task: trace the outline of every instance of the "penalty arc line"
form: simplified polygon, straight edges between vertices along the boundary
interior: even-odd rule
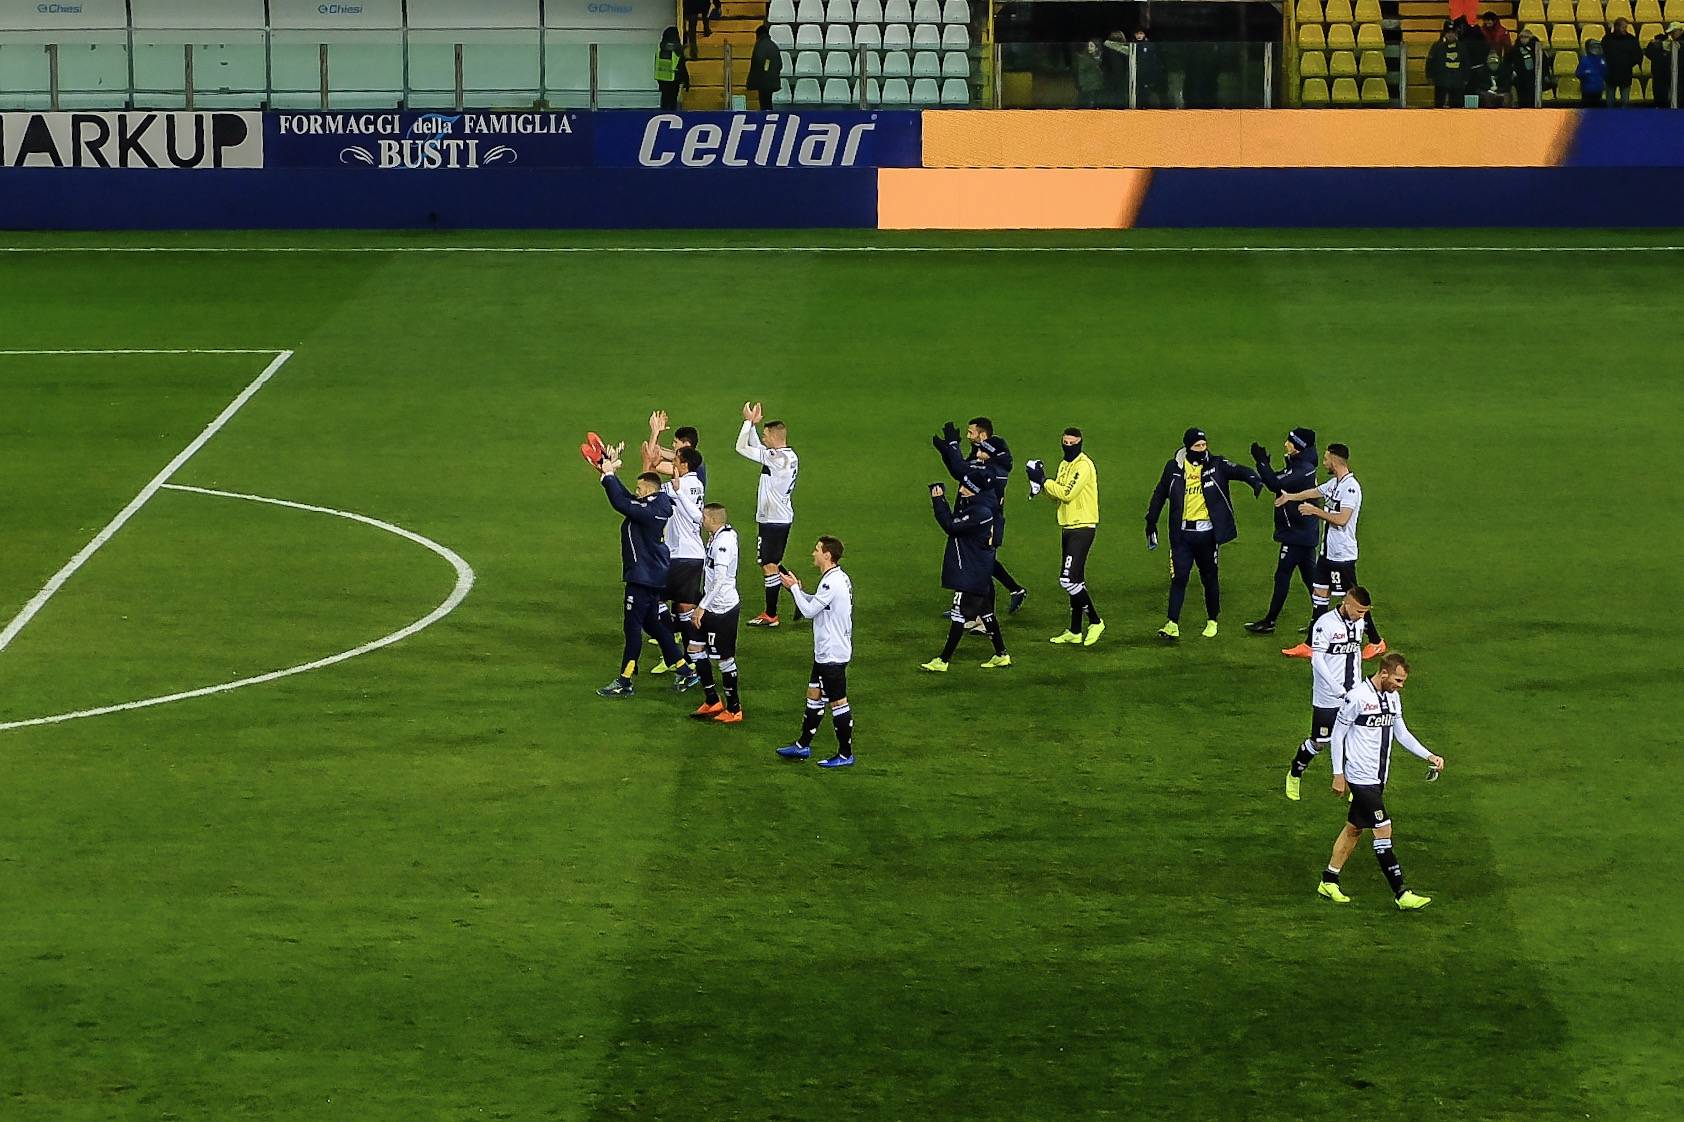
[[[144,506],[170,478],[213,438],[227,423],[281,368],[294,355],[292,350],[279,351],[263,371],[173,459],[103,528],[34,595],[0,633],[0,652],[4,651],[68,580]]]
[[[162,489],[252,502],[339,517],[371,526],[417,543],[447,561],[456,572],[456,582],[447,598],[425,616],[398,630],[347,651],[278,670],[215,685],[106,706],[22,720],[0,723],[0,731],[61,723],[74,720],[151,707],[179,701],[215,695],[329,667],[400,642],[434,624],[455,610],[466,598],[475,583],[475,571],[459,554],[438,542],[394,524],[354,512],[252,494],[166,483]]]

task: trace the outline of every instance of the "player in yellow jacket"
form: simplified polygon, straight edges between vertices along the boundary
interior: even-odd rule
[[[1053,478],[1047,478],[1041,461],[1031,461],[1025,466],[1033,495],[1043,490],[1058,504],[1058,518],[1062,531],[1062,558],[1060,584],[1070,599],[1071,623],[1067,630],[1051,639],[1052,643],[1094,645],[1103,633],[1105,627],[1085,583],[1085,562],[1093,544],[1099,522],[1099,495],[1097,471],[1092,461],[1083,451],[1083,434],[1079,428],[1071,427],[1064,430],[1062,441],[1062,459]]]

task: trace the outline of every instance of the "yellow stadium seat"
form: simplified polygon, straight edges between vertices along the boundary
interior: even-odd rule
[[[1607,34],[1607,28],[1600,24],[1584,24],[1580,26],[1580,43],[1587,43],[1592,40],[1600,41],[1605,39]]]
[[[1549,28],[1545,25],[1539,24],[1537,25],[1526,25],[1524,30],[1529,31],[1540,43],[1548,45],[1550,38]]]
[[[1579,45],[1576,26],[1572,24],[1556,24],[1551,29],[1549,44],[1552,49],[1559,51],[1576,51]]]
[[[1320,0],[1298,0],[1296,7],[1296,19],[1301,24],[1318,24],[1323,22],[1323,13]]]
[[[1601,0],[1579,0],[1575,10],[1576,21],[1581,24],[1600,24],[1604,22],[1604,16]]]
[[[1356,57],[1352,52],[1340,51],[1332,54],[1329,61],[1328,74],[1335,78],[1346,77],[1356,77],[1358,73]]]
[[[1604,9],[1604,20],[1610,24],[1617,19],[1625,19],[1633,22],[1633,13],[1629,0],[1607,0]]]
[[[1366,77],[1385,77],[1387,73],[1386,61],[1383,53],[1378,51],[1366,51],[1361,54],[1359,61],[1359,73]]]
[[[1516,12],[1515,21],[1518,25],[1523,26],[1530,23],[1540,23],[1544,21],[1545,15],[1543,0],[1521,0]]]
[[[1636,0],[1634,8],[1634,19],[1641,24],[1660,23],[1663,17],[1659,0]]]
[[[1326,48],[1326,41],[1322,27],[1317,24],[1301,24],[1299,28],[1299,45],[1301,50],[1321,50]]]
[[[1373,77],[1363,79],[1360,95],[1362,103],[1366,105],[1382,105],[1389,104],[1391,100],[1390,91],[1384,79]]]
[[[1327,0],[1325,14],[1326,22],[1330,24],[1354,22],[1351,4],[1350,0]]]
[[[1553,72],[1559,79],[1565,76],[1570,76],[1574,74],[1578,64],[1579,56],[1573,51],[1561,51],[1554,54]]]
[[[1572,0],[1547,0],[1546,7],[1546,20],[1551,23],[1565,22],[1570,23],[1575,22],[1574,6]]]
[[[1304,81],[1301,94],[1301,104],[1306,107],[1323,107],[1328,105],[1330,100],[1327,82],[1320,78],[1313,78]]]
[[[1327,56],[1319,52],[1303,52],[1300,57],[1300,75],[1304,78],[1326,78],[1328,71]]]
[[[1556,91],[1556,100],[1562,102],[1579,102],[1582,98],[1581,84],[1577,78],[1568,77],[1559,79]]]
[[[1356,0],[1354,8],[1354,21],[1360,23],[1379,23],[1383,18],[1378,0]]]
[[[1366,23],[1359,26],[1357,30],[1356,43],[1357,47],[1365,49],[1383,49],[1385,44],[1382,30],[1379,24]]]
[[[1668,22],[1684,22],[1684,0],[1665,0],[1664,7],[1664,19]]]
[[[1340,78],[1334,80],[1331,93],[1331,102],[1337,106],[1355,106],[1361,104],[1361,98],[1358,85],[1354,78]]]
[[[1335,24],[1329,26],[1327,33],[1327,47],[1331,50],[1355,50],[1357,45],[1352,28],[1349,24]]]
[[[1656,37],[1663,33],[1663,27],[1658,23],[1644,23],[1637,33],[1640,46],[1645,47]]]

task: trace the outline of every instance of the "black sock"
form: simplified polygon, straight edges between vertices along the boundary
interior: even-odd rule
[[[1002,632],[996,616],[991,612],[984,614],[981,618],[988,635],[992,642],[996,656],[1005,655],[1006,651]]]
[[[1090,623],[1095,624],[1102,622],[1089,590],[1084,586],[1079,596]]]
[[[1371,608],[1364,618],[1367,634],[1370,642],[1374,644],[1380,644],[1383,640],[1377,625]]]
[[[1403,873],[1392,848],[1392,844],[1390,838],[1374,838],[1372,844],[1378,862],[1395,896],[1400,896],[1406,891]]]
[[[823,718],[824,704],[822,700],[816,699],[809,699],[806,704],[806,709],[800,736],[797,742],[800,746],[809,748]]]
[[[1068,630],[1072,633],[1079,634],[1083,631],[1084,599],[1084,592],[1071,592],[1070,599],[1071,622]]]
[[[951,660],[959,646],[964,634],[964,624],[954,619],[950,624],[950,628],[946,643],[939,657],[944,662]]]
[[[1315,623],[1330,607],[1330,603],[1328,599],[1313,596],[1309,630],[1313,634]]]
[[[778,612],[779,597],[782,585],[779,578],[775,575],[765,578],[765,591],[766,615],[776,617]]]
[[[739,712],[741,708],[739,692],[739,679],[735,657],[720,660],[720,668],[726,708],[732,712]]]
[[[711,661],[705,651],[700,652],[692,652],[690,656],[704,689],[706,702],[711,705],[719,703],[720,698],[716,688]]]
[[[1321,746],[1313,740],[1305,739],[1298,749],[1291,766],[1291,774],[1295,777],[1302,777],[1310,764],[1319,752]]]
[[[844,757],[851,757],[853,753],[852,746],[852,723],[851,708],[847,703],[832,709],[832,722],[838,746],[838,754]]]
[[[1329,866],[1324,869],[1321,877],[1323,883],[1339,884],[1340,871]]]
[[[1000,562],[996,559],[993,569],[993,578],[1010,592],[1021,591],[1023,586],[1016,581]]]

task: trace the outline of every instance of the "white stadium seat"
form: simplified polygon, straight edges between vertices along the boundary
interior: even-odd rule
[[[876,78],[868,78],[865,82],[864,96],[863,100],[865,105],[872,106],[880,105],[882,99],[882,95],[880,83]]]
[[[822,94],[822,102],[828,106],[844,106],[854,104],[855,100],[850,84],[846,79],[838,78],[828,78],[824,83]]]
[[[939,45],[942,49],[964,51],[969,49],[970,44],[969,40],[968,27],[958,24],[949,24],[944,28]]]
[[[792,96],[790,88],[787,82],[779,84],[780,86],[773,94],[773,104],[776,106],[788,106],[792,101]]]
[[[794,72],[794,65],[792,53],[786,50],[781,52],[781,72],[784,77],[785,82],[789,81]]]
[[[890,24],[885,27],[883,32],[882,45],[885,50],[909,50],[911,46],[911,38],[908,28],[903,24]]]
[[[797,19],[803,23],[823,23],[825,19],[824,5],[823,0],[799,0],[797,7]]]
[[[887,78],[905,78],[911,76],[910,58],[906,52],[896,51],[884,53],[882,74]]]
[[[916,0],[913,10],[913,21],[918,22],[925,22],[938,23],[942,21],[940,0]]]
[[[940,92],[940,103],[945,106],[964,106],[970,104],[970,91],[968,85],[963,79],[955,78],[950,78],[943,82]]]
[[[932,52],[919,52],[914,56],[912,64],[912,77],[941,77],[941,67],[938,55]]]
[[[796,81],[793,94],[793,101],[797,104],[817,104],[822,102],[822,93],[819,79],[810,77],[800,79]]]
[[[883,106],[903,106],[909,104],[911,99],[906,79],[896,78],[888,78],[883,81],[880,101]]]
[[[798,29],[795,42],[796,48],[802,50],[813,50],[822,49],[824,41],[823,31],[817,24],[803,24]]]
[[[846,79],[852,77],[853,71],[853,60],[849,52],[833,51],[825,55],[823,74],[827,79],[834,78]]]
[[[968,0],[946,0],[942,10],[942,22],[948,24],[970,24],[970,13]]]
[[[916,79],[912,84],[910,97],[913,104],[920,105],[934,105],[939,103],[941,99],[937,82],[933,79]]]
[[[827,0],[825,18],[827,23],[834,24],[838,23],[849,24],[854,23],[854,12],[852,0]]]
[[[859,24],[883,23],[883,13],[881,0],[858,0],[855,6],[855,22]]]
[[[912,45],[914,49],[923,50],[931,50],[940,49],[942,45],[942,33],[937,24],[917,24],[912,36]],[[949,25],[955,27],[958,25]]]
[[[912,23],[911,4],[906,0],[885,0],[883,22],[890,23]]]
[[[786,51],[792,50],[794,46],[794,32],[788,24],[776,24],[771,26],[770,35],[771,41],[780,49]]]
[[[828,24],[825,31],[824,45],[827,50],[850,50],[853,46],[851,28],[844,24]]]
[[[767,18],[768,22],[789,24],[796,22],[796,10],[793,0],[771,0],[768,7]]]
[[[857,48],[881,49],[882,45],[881,28],[874,24],[862,24],[855,27],[854,43]]]
[[[816,78],[823,75],[823,61],[820,53],[815,51],[804,51],[797,55],[793,74],[799,78]]]
[[[941,75],[945,78],[953,78],[968,79],[970,72],[968,55],[962,52],[955,51],[944,54],[942,58]]]
[[[863,62],[865,75],[869,77],[880,77],[882,73],[882,61],[879,52],[869,50],[859,51],[859,55]]]

